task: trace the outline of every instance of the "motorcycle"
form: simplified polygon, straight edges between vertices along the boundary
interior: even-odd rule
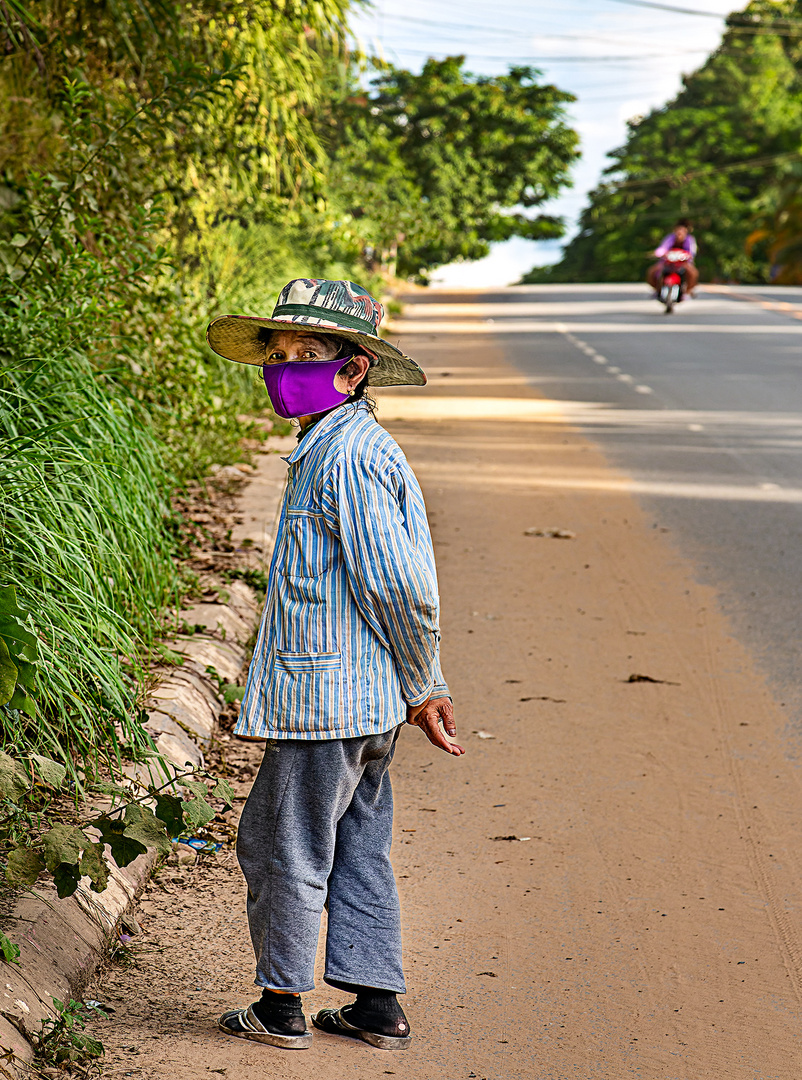
[[[692,254],[681,248],[673,248],[666,253],[662,261],[660,286],[658,294],[660,302],[664,304],[666,314],[670,314],[675,304],[682,301],[685,287],[685,274],[686,264],[692,260]]]

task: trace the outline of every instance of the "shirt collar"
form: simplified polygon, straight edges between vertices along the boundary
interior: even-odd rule
[[[282,458],[288,465],[292,465],[312,449],[321,440],[327,438],[342,426],[354,419],[369,408],[363,401],[356,401],[343,404],[333,410],[314,425],[301,439],[298,445],[288,457]]]

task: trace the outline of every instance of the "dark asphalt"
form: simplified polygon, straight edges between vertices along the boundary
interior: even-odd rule
[[[747,644],[789,713],[788,752],[802,751],[802,697],[799,628],[802,605],[802,289],[761,288],[703,289],[668,318],[642,285],[539,286],[474,293],[414,294],[404,315],[424,328],[446,319],[472,334],[485,334],[545,397],[564,402],[565,414],[604,450],[611,461],[635,481],[635,494],[697,566],[699,579],[716,586],[739,638]]]

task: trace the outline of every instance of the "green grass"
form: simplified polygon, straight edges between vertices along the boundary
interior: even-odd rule
[[[170,536],[168,494],[171,484],[162,451],[142,415],[80,351],[71,348],[52,358],[28,357],[0,366],[0,582],[14,582],[20,606],[29,612],[40,639],[40,662],[37,676],[39,715],[34,721],[6,708],[0,729],[0,746],[35,749],[62,760],[70,767],[120,753],[122,743],[135,752],[149,742],[138,721],[136,705],[138,656],[160,628],[162,611],[177,589]]]

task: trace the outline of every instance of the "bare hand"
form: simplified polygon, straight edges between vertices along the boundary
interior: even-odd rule
[[[432,744],[455,756],[460,756],[465,752],[463,748],[457,744],[449,741],[440,726],[441,722],[448,736],[456,737],[456,729],[452,701],[446,697],[431,698],[420,706],[407,706],[407,724],[420,727]]]

